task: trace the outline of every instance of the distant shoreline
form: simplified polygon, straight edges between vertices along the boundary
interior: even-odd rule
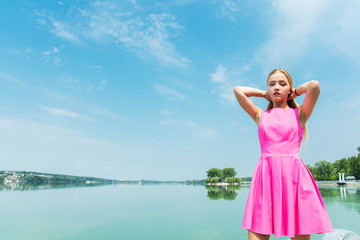
[[[119,179],[110,179],[94,177],[79,176],[59,174],[37,172],[33,171],[24,171],[4,170],[0,170],[0,184],[8,185],[17,184],[33,184],[37,185],[44,184],[88,184],[92,185],[101,184],[140,184],[138,185],[147,184],[200,184],[205,185],[205,179],[197,180],[166,181],[150,180]]]
[[[23,171],[8,171],[0,171],[0,184],[25,183],[43,184],[50,183],[59,183],[63,184],[68,183],[79,183],[95,185],[98,184],[137,184],[141,185],[145,184],[195,184],[211,186],[251,185],[251,181],[243,181],[240,183],[206,183],[205,179],[197,180],[166,181],[150,180],[126,180],[110,179],[91,177],[76,176],[57,174],[41,173],[37,172]],[[327,185],[334,186],[340,186],[337,181],[315,181],[318,186],[323,186]],[[344,186],[360,186],[360,180],[356,180],[354,181],[347,181]]]

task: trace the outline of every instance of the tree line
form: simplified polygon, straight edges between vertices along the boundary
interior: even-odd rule
[[[87,182],[98,183],[113,183],[114,180],[106,179],[102,178],[90,177],[76,176],[56,174],[44,173],[35,172],[19,171],[0,171],[0,182],[3,182],[7,178],[21,182],[41,184],[50,183],[83,183]]]
[[[360,147],[357,147],[358,154],[354,156],[343,158],[334,162],[328,162],[324,160],[316,162],[314,166],[306,165],[308,169],[309,169],[315,180],[336,180],[339,178],[338,173],[344,173],[345,177],[348,176],[354,176],[358,181],[360,178]]]
[[[241,182],[241,178],[239,177],[234,177],[238,174],[237,173],[234,168],[226,168],[222,169],[216,168],[211,168],[206,172],[207,174],[207,178],[205,179],[206,183],[225,183],[223,182],[230,183],[239,183]]]

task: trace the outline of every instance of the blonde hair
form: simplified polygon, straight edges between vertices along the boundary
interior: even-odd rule
[[[271,76],[277,72],[280,72],[284,74],[288,80],[290,86],[290,90],[291,92],[289,96],[291,95],[293,88],[293,80],[289,72],[284,69],[280,68],[277,68],[270,72],[269,76],[268,74],[267,83],[270,77]],[[287,103],[289,107],[294,109],[298,108],[298,105],[294,99],[290,99],[292,100],[287,101]],[[305,125],[303,133],[302,144],[306,143],[308,136],[307,126]],[[268,110],[269,110],[273,108],[273,103],[272,101],[268,104],[267,109]]]

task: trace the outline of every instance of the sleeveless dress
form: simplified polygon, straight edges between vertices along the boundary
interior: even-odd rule
[[[261,156],[254,170],[248,196],[243,219],[242,228],[244,228],[257,233],[271,235],[272,233],[276,237],[286,236],[291,237],[295,237],[295,235],[316,234],[328,232],[332,232],[333,228],[328,215],[320,193],[313,177],[308,169],[299,157],[299,153],[300,143],[302,139],[303,129],[299,122],[298,113],[298,109],[289,109],[276,108],[261,112],[258,132],[261,149]]]

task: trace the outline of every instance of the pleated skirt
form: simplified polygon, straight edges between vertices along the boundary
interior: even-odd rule
[[[248,197],[243,218],[242,227],[256,233],[271,235],[272,234],[277,237],[285,236],[292,237],[296,235],[317,234],[334,231],[320,193],[313,177],[308,169],[300,158],[298,154],[290,154],[288,155],[262,155],[256,166],[253,174]]]

